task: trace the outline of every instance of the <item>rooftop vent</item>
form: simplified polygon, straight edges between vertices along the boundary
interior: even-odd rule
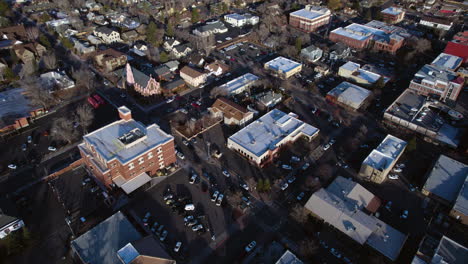
[[[143,137],[144,135],[144,133],[138,128],[136,128],[130,131],[131,132],[126,133],[120,137],[119,136],[119,140],[124,144],[127,145]]]

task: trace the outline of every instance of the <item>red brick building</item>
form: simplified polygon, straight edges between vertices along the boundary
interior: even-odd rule
[[[321,7],[312,6],[307,4],[303,9],[290,13],[289,24],[294,27],[301,29],[307,32],[312,32],[320,27],[328,24],[330,20],[331,13],[329,9]]]
[[[127,107],[123,106],[118,109],[121,119],[88,134],[83,137],[83,143],[78,146],[84,162],[87,168],[92,171],[93,175],[107,187],[120,187],[128,194],[147,183],[155,176],[157,171],[166,167],[176,162],[174,142],[174,137],[166,133],[155,124],[145,127],[140,123],[132,119],[131,111]]]
[[[405,15],[405,11],[403,9],[396,7],[389,7],[381,11],[381,13],[383,21],[387,22],[388,23],[396,23],[400,22],[404,19]]]

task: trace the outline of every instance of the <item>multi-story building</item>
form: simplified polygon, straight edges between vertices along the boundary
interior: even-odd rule
[[[411,82],[410,81],[409,89],[413,90],[419,94],[426,96],[430,95],[434,95],[440,100],[444,102],[455,102],[464,85],[464,79],[460,77],[455,73],[442,67],[434,65],[424,65],[415,75]]]
[[[220,89],[224,90],[227,94],[238,94],[244,91],[252,86],[256,83],[259,78],[255,75],[250,73],[247,73],[234,79],[220,86]]]
[[[419,24],[421,25],[437,29],[440,29],[448,31],[452,27],[453,23],[453,22],[447,19],[442,17],[428,16],[424,16],[420,19]]]
[[[433,60],[431,64],[448,70],[455,71],[461,66],[463,62],[463,58],[449,54],[445,53],[441,53],[437,58]]]
[[[236,27],[242,27],[246,25],[256,25],[259,21],[259,17],[248,13],[242,14],[232,13],[234,14],[228,14],[224,16],[224,21]]]
[[[468,60],[468,31],[458,32],[453,38],[452,41],[449,41],[444,51],[444,53],[449,54],[460,57],[463,59],[463,63],[466,63]]]
[[[99,37],[103,41],[108,44],[116,42],[122,42],[121,38],[120,37],[120,33],[116,30],[112,28],[103,26],[95,29],[93,33],[96,37]]]
[[[296,114],[292,113],[287,114],[277,109],[273,109],[235,134],[228,138],[227,146],[231,149],[235,150],[255,165],[262,167],[271,162],[278,154],[281,148],[296,141],[299,138],[304,137],[311,140],[317,136],[319,132],[318,129],[298,119]]]
[[[406,141],[402,140],[391,135],[387,135],[385,139],[379,144],[379,146],[370,153],[363,162],[360,169],[359,174],[363,179],[377,183],[381,183],[385,180],[392,169],[404,151],[407,145]]]
[[[215,21],[213,22],[208,22],[204,25],[197,28],[193,30],[193,34],[198,36],[205,37],[214,34],[219,34],[228,32],[228,28],[220,21]]]
[[[97,53],[94,57],[94,59],[97,65],[103,69],[104,71],[109,72],[113,71],[118,68],[123,66],[126,65],[127,61],[127,56],[123,53],[111,48],[104,50]]]
[[[405,10],[401,9],[403,8],[393,7],[389,7],[381,11],[382,18],[385,22],[390,23],[398,23],[402,21],[404,19],[405,15]]]
[[[300,72],[302,69],[302,64],[281,56],[265,63],[264,66],[265,69],[270,71],[271,72],[275,75],[282,79],[287,79],[295,74]]]
[[[372,96],[372,92],[371,91],[356,85],[350,83],[345,81],[343,82],[327,93],[326,98],[329,102],[337,103],[345,107],[355,110],[361,109],[365,108],[368,104]]]
[[[331,41],[343,43],[355,49],[361,49],[372,48],[378,51],[383,51],[395,54],[399,48],[403,46],[407,34],[400,28],[392,26],[393,27],[385,27],[385,23],[377,21],[372,21],[364,25],[354,23],[344,28],[340,27],[330,32],[329,38]]]
[[[384,114],[384,120],[386,125],[401,130],[407,130],[416,132],[424,136],[426,141],[432,141],[456,148],[459,143],[459,130],[448,123],[452,120],[445,120],[451,113],[456,114],[451,109],[442,103],[434,100],[425,96],[419,95],[414,90],[406,89],[387,109]]]
[[[146,127],[142,124],[132,119],[131,111],[127,107],[123,106],[118,108],[119,114],[121,119],[88,134],[83,137],[83,142],[78,147],[85,165],[99,181],[107,187],[119,187],[128,194],[147,183],[156,175],[157,171],[162,169],[172,164],[176,161],[174,142],[174,137],[166,133],[155,124],[150,125]]]
[[[321,26],[328,25],[330,21],[331,13],[329,9],[322,7],[307,5],[306,4],[305,8],[290,13],[289,24],[294,27],[298,28],[307,32],[312,32],[316,30]]]
[[[184,66],[180,71],[180,77],[188,84],[194,87],[198,87],[202,84],[206,82],[207,74],[206,74],[188,66]]]

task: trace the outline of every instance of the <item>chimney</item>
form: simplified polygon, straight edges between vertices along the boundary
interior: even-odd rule
[[[122,119],[128,121],[132,119],[131,110],[125,106],[122,106],[118,108],[119,116]]]

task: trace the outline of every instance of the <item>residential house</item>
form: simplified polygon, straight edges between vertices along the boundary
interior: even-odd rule
[[[50,72],[44,73],[40,75],[40,81],[43,86],[47,87],[47,88],[51,93],[56,91],[70,89],[74,87],[75,87],[75,83],[65,72],[51,71]]]
[[[114,74],[119,77],[118,86],[121,88],[133,87],[133,89],[139,93],[144,96],[150,96],[163,93],[160,84],[152,75],[148,75],[137,69],[133,67],[128,63],[127,63],[125,68],[115,71]]]
[[[341,105],[354,111],[356,111],[360,109],[364,109],[369,103],[372,96],[372,92],[366,89],[356,85],[350,83],[345,81],[341,83],[327,93],[326,98],[329,101],[333,103],[337,103]]]
[[[143,124],[132,119],[131,111],[126,106],[122,106],[117,109],[121,119],[94,131],[83,136],[83,142],[78,147],[84,163],[91,173],[103,184],[108,188],[121,188],[125,193],[129,194],[151,181],[158,171],[176,162],[174,142],[174,137],[166,133],[156,124],[152,124],[146,127]]]
[[[105,72],[111,72],[118,68],[123,66],[126,65],[127,61],[127,56],[123,53],[112,48],[110,48],[105,50],[97,52],[95,56],[94,55],[94,59],[98,67],[102,68]]]
[[[385,22],[395,24],[393,23],[397,23],[402,22],[405,16],[405,10],[404,10],[401,8],[392,6],[387,8],[386,8],[381,11],[382,18]]]
[[[323,55],[323,50],[313,45],[311,45],[307,47],[302,49],[300,55],[303,58],[311,62],[315,62],[321,59]]]
[[[121,37],[120,39],[120,34],[116,29],[108,27],[103,26],[96,28],[93,32],[93,34],[97,37],[99,37],[103,41],[108,44],[116,42],[122,42]]]
[[[28,41],[26,30],[24,26],[25,25],[16,25],[14,26],[0,28],[0,39],[5,40],[9,40],[15,42],[20,41],[18,42],[23,42]]]
[[[358,183],[339,175],[326,189],[322,188],[315,192],[306,203],[304,207],[312,213],[315,217],[319,218],[356,242],[361,245],[367,245],[393,261],[397,259],[406,240],[408,237],[373,215],[381,205],[381,200]]]
[[[123,33],[122,34],[122,39],[128,43],[131,43],[135,41],[139,38],[139,34],[134,30],[129,30],[131,31],[127,31]]]
[[[431,95],[436,96],[440,100],[444,102],[452,103],[456,101],[464,85],[464,79],[460,77],[455,73],[449,70],[444,67],[433,65],[424,65],[415,75],[411,81],[409,87],[409,89],[413,90],[419,94],[426,96]]]
[[[203,65],[205,62],[204,56],[198,53],[193,53],[185,59],[187,61],[189,65],[196,67],[203,67]]]
[[[173,50],[174,47],[181,44],[177,39],[172,38],[167,40],[166,40],[163,45],[164,49],[169,52]]]
[[[256,25],[259,21],[259,17],[248,13],[242,14],[233,13],[231,14],[224,15],[224,21],[229,24],[235,27],[242,27],[248,25]]]
[[[25,64],[31,63],[35,61],[38,61],[47,50],[44,46],[36,42],[31,43],[15,45],[13,48],[15,53],[20,60]]]
[[[290,13],[289,18],[289,24],[292,26],[307,32],[315,32],[318,28],[329,24],[331,15],[331,11],[327,8],[316,6],[306,5],[305,8]]]
[[[219,34],[228,32],[228,28],[220,21],[215,21],[213,22],[208,22],[204,25],[196,28],[193,30],[193,34],[198,36],[205,37],[215,34]]]
[[[172,79],[174,77],[172,72],[165,64],[159,66],[154,69],[155,76],[157,77],[159,81],[163,80],[167,81]]]
[[[199,87],[202,84],[206,82],[207,75],[206,74],[188,66],[184,66],[180,71],[180,76],[185,82],[191,86],[195,87]]]
[[[229,125],[237,125],[242,126],[246,124],[253,119],[253,112],[248,111],[248,110],[241,106],[225,98],[218,98],[213,105],[209,109],[213,116],[218,117],[222,117],[224,121],[224,124]]]
[[[77,54],[80,55],[84,55],[89,54],[95,51],[96,50],[94,46],[90,45],[89,42],[85,41],[82,41],[75,38],[70,38],[70,39],[74,45],[74,49]]]
[[[71,248],[76,260],[81,264],[91,263],[110,264],[121,264],[154,263],[175,264],[175,263],[163,248],[160,242],[155,240],[153,236],[148,236],[144,237],[134,226],[120,210],[85,233],[71,241]]]
[[[297,115],[293,113],[287,114],[277,109],[273,109],[257,120],[251,123],[228,138],[227,147],[238,152],[238,153],[257,166],[262,167],[272,162],[279,154],[279,152],[283,147],[291,144],[300,138],[304,138],[311,140],[317,136],[319,132],[318,129],[298,119]]]
[[[335,43],[329,50],[329,59],[333,61],[344,60],[350,56],[351,56],[351,50],[349,47],[342,43]]]
[[[407,145],[407,142],[389,134],[385,138],[379,145],[376,149],[372,150],[371,152],[362,163],[359,173],[359,176],[365,180],[374,182],[379,184],[385,181],[388,175],[391,171],[403,153]]]
[[[174,47],[171,52],[176,58],[181,58],[187,56],[193,50],[187,45],[189,44],[182,44]]]
[[[205,66],[205,70],[209,71],[208,76],[213,75],[218,77],[225,74],[226,73],[230,70],[230,67],[222,62],[217,60]]]
[[[468,165],[460,162],[444,155],[440,155],[428,175],[425,183],[421,191],[425,195],[451,209],[450,214],[455,218],[463,223],[463,224],[468,225]]]
[[[173,72],[177,71],[180,63],[176,60],[172,60],[172,61],[167,62],[163,65],[166,65],[169,69],[172,73]]]
[[[364,85],[369,86],[375,85],[378,81],[382,79],[382,76],[378,74],[365,70],[361,68],[360,64],[349,61],[343,65],[339,68],[338,75],[345,78],[349,79],[356,83]]]
[[[258,104],[259,104],[260,108],[268,109],[273,107],[282,101],[283,98],[281,93],[275,93],[275,92],[271,90],[264,93],[255,96],[256,99]]]
[[[264,64],[264,68],[272,73],[282,79],[287,79],[295,74],[300,72],[302,69],[302,64],[281,56],[269,61]]]
[[[18,129],[29,126],[30,120],[41,115],[45,113],[45,111],[42,106],[33,105],[30,101],[25,95],[24,89],[20,88],[14,88],[0,92],[0,133],[2,133]]]
[[[184,89],[186,86],[186,84],[184,80],[180,78],[176,78],[172,80],[163,84],[163,88],[166,93],[174,93],[175,91]]]

